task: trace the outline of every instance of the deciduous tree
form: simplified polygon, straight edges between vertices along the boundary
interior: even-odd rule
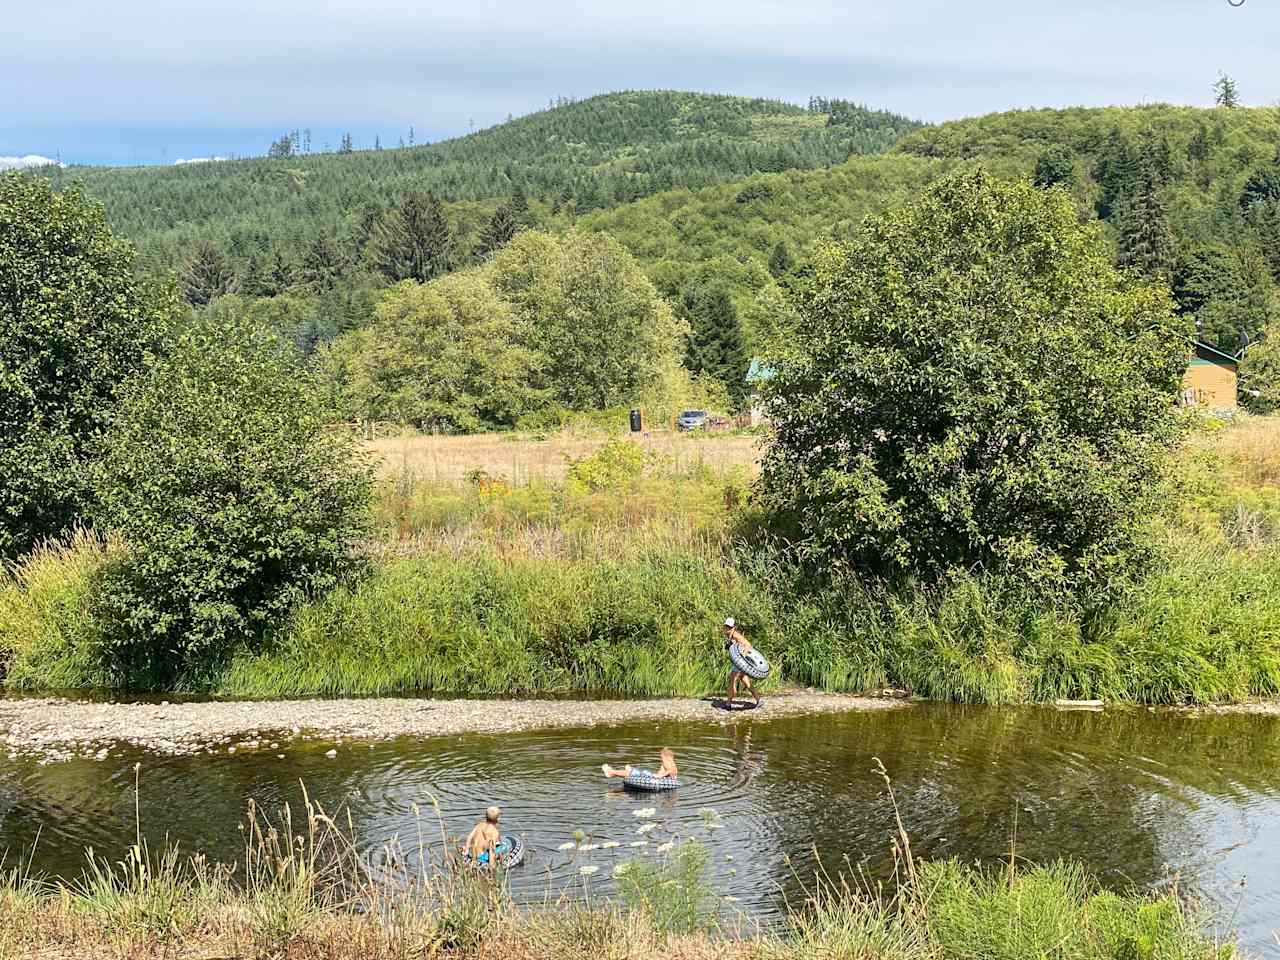
[[[795,349],[782,358],[767,388],[775,440],[766,453],[760,485],[761,502],[789,527],[804,551],[824,566],[847,563],[880,576],[944,576],[953,571],[984,569],[1045,589],[1100,597],[1142,567],[1145,522],[1158,507],[1154,495],[1167,451],[1177,437],[1172,404],[1188,352],[1165,289],[1119,275],[1094,230],[1080,224],[1071,198],[1024,183],[1005,183],[977,169],[949,176],[901,211],[869,220],[849,242],[820,245],[802,301]]]
[[[153,360],[178,312],[177,294],[169,286],[148,284],[135,275],[133,247],[112,235],[100,207],[86,200],[76,188],[56,194],[47,180],[14,174],[0,176],[0,559],[10,559],[84,518],[86,445],[110,417],[121,384]]]

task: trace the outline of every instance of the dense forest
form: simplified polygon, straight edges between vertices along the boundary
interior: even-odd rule
[[[744,366],[788,329],[788,296],[817,240],[851,235],[867,215],[900,205],[958,166],[978,164],[1002,178],[1024,178],[1070,191],[1082,221],[1096,221],[1122,266],[1169,282],[1180,312],[1194,317],[1203,338],[1233,352],[1246,340],[1257,343],[1276,314],[1280,253],[1280,109],[1144,107],[1016,111],[926,127],[842,101],[815,98],[807,105],[698,94],[657,92],[610,94],[554,107],[453,141],[401,149],[309,154],[292,134],[283,135],[267,158],[147,169],[73,168],[56,173],[60,186],[75,182],[104,204],[111,224],[139,244],[144,265],[177,272],[185,298],[197,308],[234,293],[310,354],[319,345],[369,326],[387,287],[408,280],[421,283],[487,263],[521,230],[563,234],[575,228],[608,234],[626,248],[673,310],[685,334],[683,366],[722,383],[731,402],[742,400]]]
[[[755,175],[742,181],[694,190],[672,191],[585,217],[582,226],[610,233],[632,251],[664,294],[678,300],[683,293],[711,285],[728,289],[748,340],[765,340],[783,305],[780,284],[820,238],[849,235],[867,214],[896,206],[960,164],[978,164],[1004,178],[1028,177],[1042,186],[1062,185],[1073,193],[1082,219],[1097,218],[1124,266],[1167,279],[1181,311],[1195,315],[1205,339],[1235,352],[1243,333],[1255,342],[1277,311],[1276,279],[1280,276],[1280,109],[1156,107],[1016,111],[922,128],[905,137],[888,156],[856,157],[832,169]]]
[[[547,109],[462,137],[429,145],[354,151],[347,142],[336,152],[312,153],[309,135],[287,132],[259,158],[144,168],[74,167],[51,171],[59,187],[76,181],[104,204],[114,228],[137,243],[146,262],[176,264],[195,243],[209,242],[243,271],[251,256],[299,263],[316,237],[327,236],[354,260],[373,219],[409,192],[429,192],[442,201],[462,204],[455,213],[462,235],[475,234],[496,203],[481,204],[481,214],[466,201],[489,201],[521,195],[549,210],[583,213],[677,187],[699,187],[763,171],[821,168],[841,162],[852,154],[883,152],[919,125],[905,118],[836,100],[813,98],[806,107],[774,100],[667,91],[610,93],[581,101],[561,101]]]

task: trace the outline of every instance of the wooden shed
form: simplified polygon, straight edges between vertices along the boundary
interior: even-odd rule
[[[1179,396],[1179,404],[1185,406],[1197,406],[1221,409],[1238,407],[1238,375],[1239,359],[1201,341],[1196,341]]]

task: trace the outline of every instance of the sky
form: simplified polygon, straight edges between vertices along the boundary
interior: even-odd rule
[[[4,0],[0,38],[0,167],[32,154],[72,163],[170,163],[184,159],[262,154],[272,140],[291,129],[311,129],[313,151],[332,146],[349,130],[357,147],[397,145],[412,125],[419,143],[457,135],[544,107],[557,96],[586,96],[621,89],[680,89],[775,97],[804,103],[811,94],[850,99],[931,122],[1021,107],[1171,102],[1207,106],[1219,70],[1234,76],[1247,105],[1280,104],[1280,74],[1270,68],[1280,44],[1280,1],[1247,0],[1237,9],[1226,0],[724,0],[520,0],[219,0],[215,3],[157,0]]]

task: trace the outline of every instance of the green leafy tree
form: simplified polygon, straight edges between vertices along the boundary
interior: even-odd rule
[[[743,310],[741,317],[744,336],[750,354],[757,357],[772,356],[783,350],[795,331],[796,316],[790,300],[782,288],[777,283],[769,283],[762,287]]]
[[[395,281],[410,279],[424,282],[448,271],[451,263],[453,240],[443,207],[432,194],[410,193],[403,198],[399,206],[384,214],[369,245],[371,260],[376,269],[389,279]]]
[[[330,413],[311,378],[301,370],[294,352],[279,338],[254,322],[225,313],[206,314],[183,332],[166,359],[133,379],[122,391],[118,412],[96,445],[92,476],[95,524],[120,536],[128,548],[125,562],[107,573],[102,590],[102,610],[113,625],[107,659],[123,683],[146,686],[201,682],[241,644],[257,645],[266,629],[304,599],[329,589],[353,566],[351,544],[368,527],[370,472],[357,456],[350,434],[329,429]]]
[[[181,285],[183,293],[188,302],[195,306],[203,306],[215,299],[232,291],[235,284],[235,273],[225,256],[209,242],[202,242],[197,246],[181,273]]]
[[[1054,144],[1043,151],[1037,159],[1033,179],[1036,186],[1046,188],[1061,185],[1069,189],[1076,185],[1075,157],[1070,148],[1063,144]]]
[[[740,404],[747,391],[745,378],[749,365],[737,312],[727,287],[722,284],[713,283],[692,287],[682,297],[682,311],[689,327],[684,362],[691,373],[714,377],[724,384],[735,407]]]
[[[1220,72],[1218,79],[1213,84],[1215,104],[1220,107],[1231,109],[1238,107],[1240,103],[1238,87],[1235,81],[1226,74]]]
[[[519,228],[513,207],[509,204],[502,204],[497,209],[487,224],[473,253],[477,259],[486,259],[512,239]]]
[[[1280,323],[1273,322],[1257,341],[1250,345],[1244,352],[1240,368],[1241,384],[1241,396],[1246,406],[1255,412],[1263,414],[1273,414],[1280,410]]]
[[[948,176],[903,210],[869,220],[849,242],[823,244],[814,259],[814,278],[802,297],[796,343],[766,387],[775,440],[766,453],[759,488],[762,503],[791,528],[803,551],[825,566],[848,563],[884,576],[933,576],[983,568],[1050,591],[1071,590],[1096,599],[1141,568],[1144,523],[1157,506],[1154,495],[1167,451],[1177,438],[1172,402],[1187,360],[1186,342],[1162,285],[1130,281],[1116,271],[1094,230],[1080,224],[1070,197],[1023,183],[1000,182],[979,169]]]
[[[775,280],[780,279],[791,273],[795,266],[795,259],[785,239],[777,242],[774,246],[768,262],[768,268],[771,275]]]
[[[406,281],[387,292],[378,304],[372,324],[337,341],[321,361],[348,415],[362,419],[395,421],[435,432],[475,432],[514,425],[520,417],[544,404],[547,392],[532,385],[539,380],[546,357],[525,344],[528,334],[521,319],[500,299],[481,273],[471,270],[423,284]]]
[[[1194,317],[1200,338],[1227,352],[1236,352],[1243,334],[1256,339],[1271,325],[1277,313],[1277,294],[1265,256],[1250,247],[1217,244],[1189,248],[1180,256],[1172,278],[1172,289],[1180,312]]]
[[[133,247],[111,234],[100,207],[86,200],[77,189],[55,194],[47,180],[16,174],[0,175],[0,559],[10,559],[30,549],[39,539],[58,535],[85,515],[85,490],[82,479],[87,443],[111,415],[120,383],[152,361],[178,311],[177,294],[169,287],[149,286],[135,275]]]
[[[535,231],[520,232],[496,256],[488,269],[494,286],[526,325],[531,345],[549,360],[539,385],[549,387],[558,403],[575,410],[605,409],[633,402],[656,382],[679,351],[684,329],[630,254],[618,242],[605,235],[572,230],[559,237]]]

